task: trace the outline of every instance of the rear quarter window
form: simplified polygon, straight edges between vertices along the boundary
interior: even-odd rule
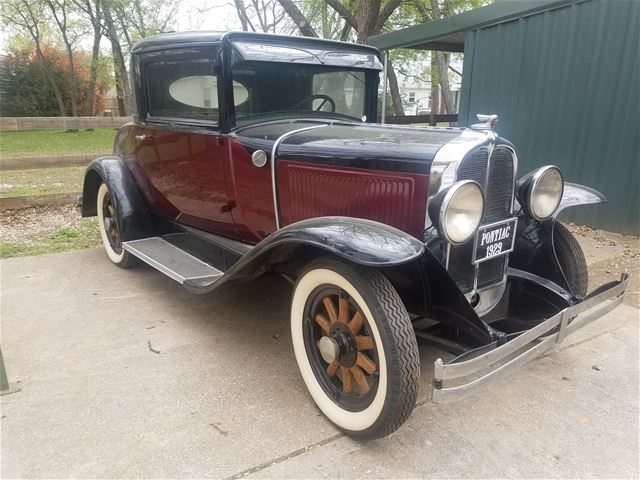
[[[189,58],[185,59],[170,59],[145,62],[144,69],[148,114],[148,118],[196,120],[217,123],[219,119],[218,90],[218,77],[214,74],[215,64],[212,58]]]

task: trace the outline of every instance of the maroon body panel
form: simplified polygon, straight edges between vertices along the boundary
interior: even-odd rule
[[[258,147],[268,153],[269,161],[264,167],[258,167],[252,163],[251,155],[258,145],[254,136],[246,145],[242,138],[205,131],[180,131],[129,125],[122,129],[116,142],[116,152],[125,159],[152,212],[157,215],[212,232],[256,244],[277,230],[271,174],[271,150],[276,138],[263,138]],[[344,161],[345,165],[333,164],[335,157],[317,158],[314,163],[305,158],[295,159],[296,155],[286,154],[286,158],[276,159],[279,209],[282,226],[306,219],[324,216],[346,216],[373,220],[398,228],[420,239],[423,233],[428,191],[428,175],[420,164],[377,161],[368,160],[382,169],[360,167],[358,157],[349,157]]]
[[[136,161],[135,167],[130,164],[134,177],[141,186],[151,210],[158,215],[178,220],[183,223],[224,235],[232,236],[236,234],[231,210],[234,203],[227,193],[227,174],[229,154],[228,147],[229,139],[221,135],[207,132],[177,131],[136,127],[128,137],[127,142],[133,142]]]
[[[422,238],[426,207],[428,175],[394,172],[311,164],[287,161],[280,161],[277,165],[277,173],[282,224],[285,225],[309,218],[325,216],[343,216],[361,218],[377,221],[400,229],[418,238]]]
[[[257,167],[252,163],[251,155],[245,146],[236,140],[229,138],[230,154],[229,175],[229,191],[235,204],[232,214],[236,225],[236,230],[240,239],[252,242],[258,242],[265,238],[276,230],[271,174],[271,170],[269,162],[263,167]]]

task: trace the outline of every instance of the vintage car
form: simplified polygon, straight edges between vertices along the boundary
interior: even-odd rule
[[[587,293],[587,267],[578,242],[556,218],[559,212],[571,205],[604,202],[604,197],[592,189],[565,182],[559,168],[545,165],[517,179],[517,157],[513,144],[495,134],[493,116],[471,129],[402,127],[375,123],[381,66],[378,51],[372,47],[318,39],[247,33],[199,33],[164,34],[140,41],[132,51],[131,64],[135,108],[134,121],[122,127],[116,137],[113,155],[93,160],[85,175],[81,215],[97,216],[106,254],[115,265],[128,268],[141,259],[196,293],[208,293],[229,281],[247,281],[265,274],[281,274],[294,284],[290,315],[292,346],[301,375],[313,400],[330,421],[350,435],[362,438],[382,437],[394,431],[407,419],[415,405],[420,375],[418,342],[432,344],[456,357],[451,361],[436,360],[431,391],[435,403],[461,398],[499,374],[550,349],[570,333],[617,306],[623,299],[628,275]]]

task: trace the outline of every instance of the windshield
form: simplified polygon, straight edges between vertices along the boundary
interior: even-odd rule
[[[365,72],[361,70],[330,66],[320,66],[256,61],[238,63],[233,68],[233,81],[243,86],[248,92],[241,103],[234,97],[237,124],[241,125],[270,116],[278,117],[295,115],[332,117],[362,120],[365,113],[366,97]]]

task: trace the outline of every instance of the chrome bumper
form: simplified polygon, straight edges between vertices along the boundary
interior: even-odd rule
[[[440,359],[435,362],[432,397],[434,403],[445,403],[463,398],[479,389],[493,379],[530,360],[539,356],[561,342],[568,335],[616,308],[623,300],[628,281],[628,274],[624,271],[619,282],[578,304],[568,307],[529,330],[500,346],[489,345],[466,353],[446,364]],[[455,386],[445,387],[444,383],[456,379]],[[532,343],[533,345],[520,353],[515,353]],[[465,361],[470,356],[475,357]]]

